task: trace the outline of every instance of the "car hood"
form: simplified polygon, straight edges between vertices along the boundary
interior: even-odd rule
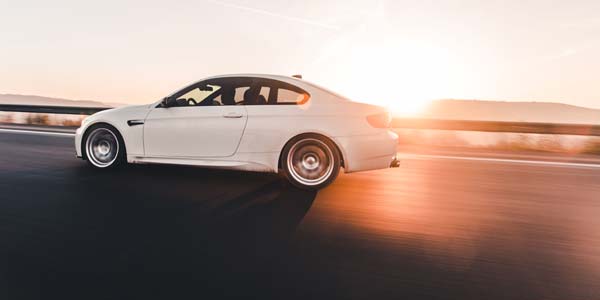
[[[114,126],[119,123],[123,120],[132,119],[144,119],[152,105],[144,104],[146,105],[134,105],[126,106],[104,110],[94,114],[84,119],[82,126],[86,126],[93,123],[100,122],[104,122],[115,123]]]
[[[147,104],[143,104],[145,105],[131,105],[114,108],[107,109],[94,114],[91,116],[95,116],[109,113],[122,112],[136,110],[146,110],[151,106]]]

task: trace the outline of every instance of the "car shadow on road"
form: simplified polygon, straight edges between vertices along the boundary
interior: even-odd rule
[[[15,193],[3,203],[19,203],[4,210],[19,219],[11,233],[4,238],[3,243],[16,246],[2,249],[4,259],[10,257],[3,268],[11,276],[0,284],[9,286],[16,294],[25,291],[33,297],[67,292],[77,296],[85,294],[87,298],[111,298],[117,292],[132,295],[136,294],[172,296],[172,290],[185,296],[190,289],[203,288],[208,294],[241,293],[244,287],[254,289],[263,285],[295,231],[314,201],[316,193],[296,189],[276,175],[212,170],[198,168],[167,166],[130,166],[116,170],[96,171],[82,165],[50,178],[45,177],[24,179],[13,178],[15,185],[26,184],[35,188],[22,188],[15,186]],[[40,286],[35,289],[26,288],[33,280]]]

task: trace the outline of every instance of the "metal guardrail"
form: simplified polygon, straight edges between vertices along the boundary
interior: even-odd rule
[[[542,134],[578,135],[589,136],[600,136],[600,125],[576,124],[543,123],[523,122],[480,121],[462,120],[422,119],[414,118],[394,118],[390,127],[396,128],[409,129],[444,130],[494,132],[521,133]],[[109,109],[109,107],[83,107],[61,106],[44,106],[0,104],[0,111],[40,113],[67,114],[89,115],[104,110]]]
[[[110,107],[85,107],[63,106],[48,106],[26,105],[0,104],[0,111],[17,112],[42,113],[63,114],[90,115],[103,110],[110,109]]]
[[[541,134],[577,135],[590,136],[600,136],[600,125],[580,124],[541,123],[525,122],[480,121],[462,120],[422,119],[398,118],[392,121],[391,127],[395,128],[414,129],[443,130],[466,131],[495,132],[520,133]]]

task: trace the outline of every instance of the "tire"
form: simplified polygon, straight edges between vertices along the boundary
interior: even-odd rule
[[[341,162],[340,154],[334,143],[330,140],[322,136],[315,134],[304,134],[294,138],[287,143],[282,152],[281,159],[281,170],[285,178],[293,185],[299,188],[307,190],[317,190],[325,187],[333,182],[336,178],[340,170]]]
[[[100,169],[111,169],[123,164],[126,160],[124,141],[118,131],[113,127],[107,124],[98,124],[90,127],[86,132],[83,144],[84,154],[87,161],[92,167]]]

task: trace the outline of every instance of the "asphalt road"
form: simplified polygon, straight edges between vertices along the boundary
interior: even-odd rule
[[[408,156],[401,168],[343,175],[331,186],[317,193],[296,190],[274,175],[211,170],[184,167],[131,165],[114,171],[95,171],[74,156],[71,136],[0,132],[0,299],[150,299],[211,299],[232,297],[253,299],[332,299],[337,298],[392,299],[600,299],[600,167],[588,164],[516,162],[508,159],[473,160],[447,156]]]

